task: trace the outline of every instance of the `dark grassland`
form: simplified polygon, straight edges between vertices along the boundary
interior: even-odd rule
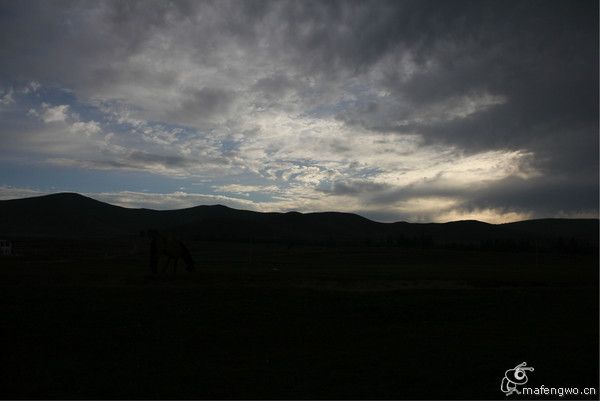
[[[505,371],[524,361],[536,370],[529,374],[529,386],[598,387],[598,254],[522,253],[343,246],[331,247],[213,242],[187,242],[197,264],[197,271],[155,276],[148,274],[147,244],[134,239],[113,242],[26,240],[15,241],[17,256],[0,259],[0,330],[1,352],[0,397],[12,399],[35,398],[66,398],[177,399],[182,398],[291,399],[364,398],[375,399],[506,399],[499,386]]]

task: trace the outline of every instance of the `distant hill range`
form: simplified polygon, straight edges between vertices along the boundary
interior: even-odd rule
[[[534,247],[574,249],[598,249],[598,219],[548,219],[532,220],[503,224],[490,224],[477,221],[462,221],[424,224],[400,222],[394,223],[383,223],[375,222],[355,214],[333,212],[315,213],[264,213],[234,209],[219,205],[211,206],[200,206],[184,209],[163,211],[125,208],[108,204],[74,193],[60,193],[46,196],[0,201],[0,238],[39,237],[66,238],[98,238],[136,236],[143,230],[151,228],[172,232],[181,237],[191,240],[211,240],[304,243],[329,245],[336,244],[390,245],[420,247],[445,246],[467,247],[516,248],[528,249]]]

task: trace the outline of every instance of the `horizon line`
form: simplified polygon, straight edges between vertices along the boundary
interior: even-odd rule
[[[544,217],[511,221],[500,223],[492,223],[481,220],[473,219],[467,219],[453,220],[441,222],[413,222],[401,220],[389,222],[377,221],[362,215],[358,212],[349,212],[330,210],[323,211],[303,212],[295,210],[279,211],[265,211],[237,208],[218,203],[212,204],[199,204],[187,207],[168,209],[156,209],[145,207],[129,207],[116,204],[95,198],[88,193],[82,193],[70,191],[59,191],[61,192],[44,193],[34,194],[16,198],[0,199],[0,202],[9,201],[14,201],[63,195],[74,195],[108,205],[130,210],[147,210],[155,212],[164,212],[186,210],[204,206],[207,207],[222,207],[233,210],[247,212],[265,214],[281,214],[296,213],[304,215],[315,214],[325,214],[330,213],[352,215],[359,217],[374,223],[387,225],[392,224],[445,224],[465,222],[473,222],[496,226],[530,221],[553,220],[595,220],[600,221],[600,217]],[[138,193],[133,191],[122,191],[125,193],[129,192]],[[197,194],[188,194],[192,196]]]

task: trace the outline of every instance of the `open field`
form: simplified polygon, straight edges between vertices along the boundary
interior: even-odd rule
[[[1,398],[243,398],[345,398],[395,399],[410,398],[505,399],[499,388],[504,371],[524,361],[534,368],[528,386],[598,387],[598,258],[596,254],[578,255],[407,249],[387,247],[330,247],[204,242],[189,243],[198,266],[196,272],[153,276],[148,273],[145,244],[86,242],[54,242],[52,252],[44,248],[44,241],[21,241],[21,249],[36,250],[0,260],[0,302],[3,373],[0,377]]]

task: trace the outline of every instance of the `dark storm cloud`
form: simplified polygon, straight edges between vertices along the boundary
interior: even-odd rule
[[[540,177],[529,179],[510,177],[498,181],[486,182],[470,187],[448,186],[435,179],[429,182],[425,181],[400,188],[388,185],[361,180],[349,182],[335,182],[330,189],[326,189],[322,192],[338,195],[361,195],[365,200],[365,204],[371,206],[381,206],[397,202],[411,201],[418,202],[429,197],[445,197],[459,199],[458,209],[466,212],[483,209],[491,209],[507,212],[512,211],[516,212],[531,213],[531,217],[564,216],[570,213],[583,215],[597,207],[599,201],[597,184],[585,178],[568,178],[564,177]],[[366,214],[383,221],[394,221],[393,214],[369,210]],[[410,220],[410,215],[404,216]]]
[[[515,210],[520,211],[534,211],[534,217],[541,217],[561,215],[571,212],[584,212],[596,209],[599,201],[597,183],[575,177],[564,178],[548,177],[542,177],[531,180],[526,180],[515,177],[510,177],[492,185],[478,189],[469,194],[468,201],[462,206],[468,209],[485,207]]]
[[[380,193],[384,191],[389,191],[390,186],[385,184],[371,182],[363,180],[357,180],[349,182],[337,181],[333,183],[331,189],[324,189],[323,191],[327,193],[331,193],[337,195],[353,195],[371,193]]]
[[[367,11],[354,6],[352,37],[359,38],[349,46],[350,38],[328,35],[317,29],[312,32],[323,40],[317,47],[321,57],[311,58],[312,63],[323,59],[323,65],[360,70],[382,58],[386,53],[400,49],[413,53],[417,64],[423,67],[407,80],[391,66],[386,71],[381,85],[408,103],[382,114],[380,107],[345,110],[341,118],[351,123],[386,132],[415,132],[423,135],[426,143],[455,145],[468,152],[496,149],[523,149],[534,153],[533,167],[539,168],[546,178],[534,180],[531,186],[504,182],[488,189],[491,196],[476,196],[470,202],[475,206],[518,207],[555,212],[561,208],[585,208],[597,211],[598,173],[598,2],[404,2],[391,5],[385,14],[372,19],[373,26],[363,27]],[[487,92],[503,97],[505,101],[463,118],[434,121],[423,120],[396,126],[390,115],[401,116],[429,106]],[[303,44],[307,51],[314,43],[307,39]],[[344,21],[343,13],[337,12],[334,18]]]
[[[409,79],[403,79],[393,65],[388,68],[382,82],[384,88],[405,99],[415,108],[484,92],[505,97],[506,103],[469,118],[430,124],[426,121],[408,126],[399,126],[378,120],[378,129],[403,132],[411,130],[421,133],[430,141],[457,144],[468,149],[529,146],[536,147],[530,141],[540,136],[557,134],[568,135],[569,130],[586,124],[590,138],[596,133],[598,106],[598,75],[597,2],[542,2],[436,2],[400,3],[375,30],[360,30],[360,21],[355,31],[374,46],[361,45],[359,40],[350,53],[334,41],[328,45],[322,44],[324,65],[349,65],[355,68],[382,57],[389,48],[385,43],[393,43],[395,47],[410,51],[421,66]],[[382,116],[373,110],[372,120]]]
[[[457,197],[462,198],[469,193],[473,192],[476,188],[453,187],[445,185],[441,181],[438,177],[402,187],[381,183],[377,183],[366,180],[338,181],[334,182],[330,188],[326,188],[321,191],[338,195],[359,195],[365,199],[368,205],[376,205],[381,206],[397,202],[409,201],[415,199],[431,197]],[[489,205],[481,205],[485,207]]]

